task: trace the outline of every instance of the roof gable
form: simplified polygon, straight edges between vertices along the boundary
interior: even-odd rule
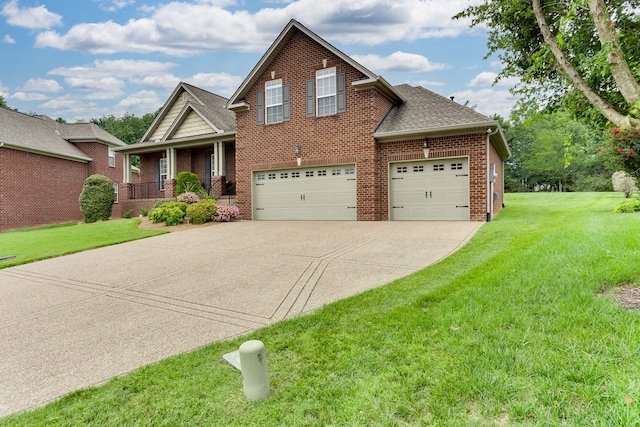
[[[176,87],[154,120],[139,142],[164,141],[171,138],[180,128],[188,114],[195,112],[209,125],[213,134],[235,131],[235,114],[224,108],[228,100],[220,96],[183,82]]]
[[[163,140],[194,136],[215,133],[223,133],[210,120],[197,109],[196,109],[192,103],[187,102],[180,113],[173,122],[163,138]]]
[[[240,111],[248,109],[249,105],[245,100],[246,95],[249,90],[268,69],[269,66],[282,51],[290,40],[297,32],[301,32],[334,54],[349,65],[359,71],[365,78],[350,83],[358,90],[376,89],[384,96],[388,98],[394,103],[398,103],[404,100],[401,94],[396,91],[394,87],[381,77],[375,74],[342,52],[297,21],[292,19],[287,25],[265,53],[227,103],[226,108],[235,111]]]

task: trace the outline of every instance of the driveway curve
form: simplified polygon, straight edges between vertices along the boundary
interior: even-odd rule
[[[147,364],[217,341],[239,336],[283,319],[309,312],[326,304],[381,285],[414,272],[442,259],[461,247],[472,237],[482,224],[461,222],[273,222],[240,221],[192,229],[0,270],[0,416],[39,406],[75,390],[98,384]]]

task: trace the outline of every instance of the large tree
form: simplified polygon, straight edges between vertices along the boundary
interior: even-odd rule
[[[563,106],[580,115],[599,119],[602,125],[608,121],[618,128],[640,130],[640,48],[640,0],[486,0],[479,6],[470,6],[455,18],[472,17],[472,26],[487,25],[489,32],[488,55],[497,54],[505,66],[498,78],[518,77],[522,83],[515,90],[522,95],[526,105],[532,105],[531,100],[541,109]]]

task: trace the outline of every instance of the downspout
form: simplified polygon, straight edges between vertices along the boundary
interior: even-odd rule
[[[490,157],[490,137],[496,134],[499,130],[499,126],[496,126],[496,128],[492,130],[491,128],[487,128],[486,145],[486,168],[487,190],[487,212],[486,221],[489,222],[492,220],[493,208],[493,204],[492,200],[493,194],[493,180],[491,176]]]

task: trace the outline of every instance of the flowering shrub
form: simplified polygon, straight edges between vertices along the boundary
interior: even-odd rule
[[[212,221],[214,216],[216,213],[216,201],[212,199],[205,199],[193,204],[189,205],[186,210],[186,214],[190,217],[193,224],[202,224],[206,222]]]
[[[631,175],[637,178],[640,174],[640,156],[638,152],[640,149],[640,135],[638,131],[633,131],[619,128],[615,128],[612,132],[613,136],[612,147],[614,151],[614,157],[621,168],[628,172]]]
[[[638,191],[636,179],[623,171],[618,171],[612,174],[612,184],[614,191],[624,193],[625,197],[630,197],[634,193]]]
[[[217,211],[215,215],[214,220],[220,222],[228,222],[232,219],[237,218],[240,214],[239,208],[234,205],[221,205],[217,207]]]
[[[200,200],[199,196],[196,193],[192,192],[187,192],[180,194],[176,197],[178,202],[183,202],[188,203],[190,204],[199,202]]]

